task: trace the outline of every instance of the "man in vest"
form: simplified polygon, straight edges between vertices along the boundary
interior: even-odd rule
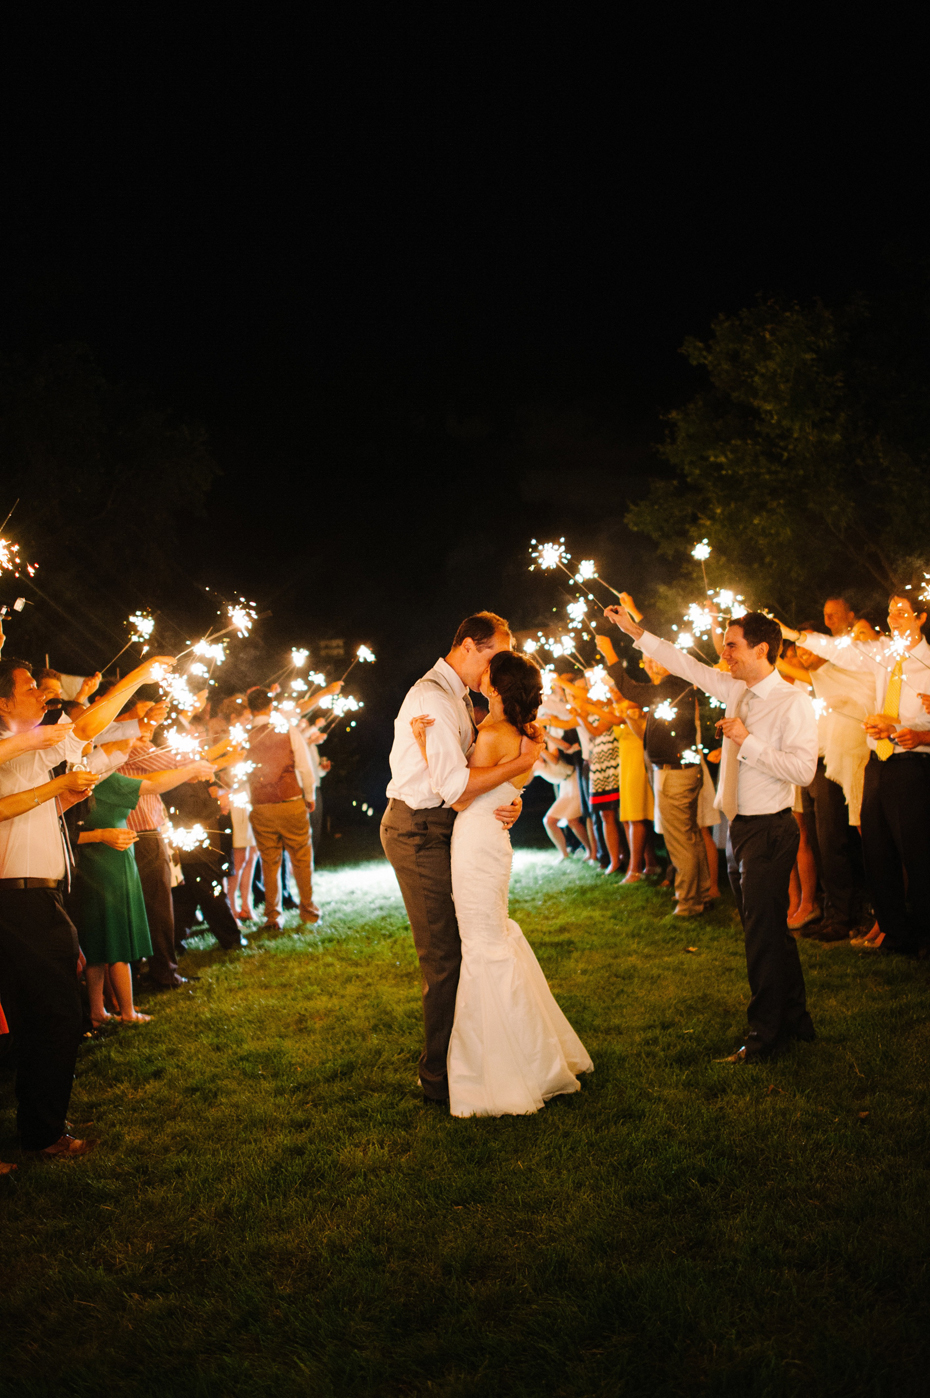
[[[248,693],[247,703],[253,717],[248,744],[248,758],[255,765],[249,776],[252,827],[261,860],[265,895],[265,924],[261,930],[280,930],[281,902],[280,875],[283,851],[287,849],[300,897],[299,911],[302,923],[317,923],[321,915],[312,898],[312,854],[309,813],[313,809],[314,775],[304,739],[294,725],[281,732],[271,721],[272,698],[265,689],[257,688]]]

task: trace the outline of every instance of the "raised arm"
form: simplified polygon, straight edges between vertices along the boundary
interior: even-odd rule
[[[80,771],[72,771],[34,788],[4,796],[0,800],[0,821],[11,819],[27,812],[55,797],[70,795],[74,798],[66,803],[69,805],[85,797],[99,779],[96,775]]]
[[[116,684],[107,695],[85,710],[74,726],[74,735],[82,741],[92,740],[113,721],[135,691],[143,684],[152,680],[154,667],[159,666],[170,668],[176,663],[172,657],[152,657]]]
[[[605,616],[633,639],[640,649],[657,660],[666,669],[690,682],[715,697],[726,703],[735,681],[730,675],[696,660],[674,645],[651,634],[632,620],[624,608],[614,606],[605,609]]]
[[[160,795],[194,778],[201,780],[209,780],[213,775],[214,769],[211,763],[202,760],[198,760],[177,768],[149,773],[142,780],[140,795]]]

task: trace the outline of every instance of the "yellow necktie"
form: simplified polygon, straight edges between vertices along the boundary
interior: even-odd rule
[[[899,715],[899,707],[902,681],[903,657],[899,657],[890,675],[883,706],[882,713],[887,717],[897,719]],[[895,749],[894,742],[888,738],[884,738],[877,741],[875,750],[880,760],[885,761],[892,755]]]

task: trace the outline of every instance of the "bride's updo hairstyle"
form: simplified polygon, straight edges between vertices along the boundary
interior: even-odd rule
[[[494,654],[491,659],[489,673],[490,686],[500,695],[506,720],[524,736],[529,736],[528,727],[535,719],[542,697],[542,681],[538,664],[529,657],[505,649]]]

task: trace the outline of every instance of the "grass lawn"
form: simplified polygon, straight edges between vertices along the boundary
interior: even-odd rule
[[[518,852],[511,903],[564,1009],[596,1062],[582,1092],[531,1117],[458,1121],[423,1105],[415,1084],[421,1022],[417,966],[393,876],[382,861],[334,866],[317,876],[326,921],[314,935],[284,933],[237,955],[218,952],[209,938],[185,960],[203,979],[187,991],[150,1000],[154,1023],[89,1041],[80,1059],[71,1115],[102,1142],[89,1160],[38,1166],[22,1160],[14,1141],[10,1079],[0,1079],[0,1158],[22,1161],[14,1179],[0,1179],[0,1395],[314,1395],[734,1395],[910,1395],[930,1392],[928,1061],[928,965],[802,944],[809,1000],[821,1038],[772,1065],[746,1070],[713,1063],[739,1044],[747,993],[740,937],[728,901],[701,923],[675,924],[667,892],[609,882],[588,868],[537,850]]]

